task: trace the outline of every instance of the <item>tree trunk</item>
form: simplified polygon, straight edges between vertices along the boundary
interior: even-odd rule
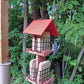
[[[45,6],[41,8],[41,13],[42,17],[41,15],[42,19],[49,19],[48,11],[47,10],[47,6]]]
[[[53,2],[53,18],[55,18],[56,7],[55,6],[55,0]]]
[[[56,74],[55,72],[56,78],[61,78],[63,74],[63,79],[64,77],[64,73],[62,73],[64,70],[64,61],[61,63],[63,63],[62,66],[62,72],[61,70],[60,61],[58,61],[56,65],[57,66],[59,66],[55,68],[55,70]],[[59,19],[59,15],[60,17],[58,10],[59,12],[59,2],[60,4],[59,0],[57,3],[56,10],[56,19]],[[58,81],[55,83],[58,84]],[[59,59],[58,58],[58,60],[59,60]],[[57,70],[56,71],[56,69],[57,69]],[[60,71],[57,71],[58,70]],[[57,74],[59,75],[56,75]]]
[[[84,34],[83,36],[83,46],[84,44]]]
[[[55,62],[55,74],[56,78],[58,78],[61,78],[61,71],[59,62]],[[58,83],[57,79],[56,80],[56,84],[58,84]]]
[[[56,19],[60,18],[59,17],[59,11],[58,13],[59,7],[59,2],[60,4],[59,0],[57,3],[56,12]]]
[[[81,50],[77,59],[78,63],[77,61],[78,64],[76,65],[78,66],[83,55],[84,51],[84,45]],[[73,71],[69,80],[72,81],[74,79],[77,69],[78,68],[74,67]]]
[[[28,0],[24,0],[24,23],[23,30],[27,27],[28,23]],[[26,47],[26,41],[25,43],[26,37],[26,35],[24,35],[23,38],[23,76],[25,81],[26,73],[25,60]]]
[[[34,21],[36,19],[40,19],[41,17],[40,13],[40,9],[37,5],[37,2],[39,1],[35,0],[31,0],[32,13]]]

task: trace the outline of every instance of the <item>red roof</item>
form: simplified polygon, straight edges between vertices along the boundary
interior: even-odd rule
[[[49,32],[51,36],[58,36],[58,32],[57,31],[53,20],[51,19],[47,19],[43,20],[33,20],[29,26],[22,32],[26,34],[36,35],[40,35],[40,36],[46,31],[48,31]]]

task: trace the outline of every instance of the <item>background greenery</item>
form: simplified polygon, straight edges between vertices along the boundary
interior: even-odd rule
[[[47,10],[50,18],[54,19],[55,24],[58,32],[59,33],[59,37],[58,37],[60,44],[61,45],[59,50],[56,56],[50,56],[49,58],[53,65],[57,60],[60,64],[61,70],[61,78],[56,77],[55,74],[55,70],[52,66],[51,69],[51,77],[55,77],[55,83],[53,84],[56,84],[57,79],[58,80],[57,84],[83,84],[84,82],[84,63],[83,65],[84,55],[82,58],[80,62],[79,66],[77,66],[77,58],[81,49],[84,44],[83,45],[84,27],[84,0],[44,0],[46,1],[42,1],[47,5]],[[25,83],[23,83],[23,71],[22,66],[23,64],[22,59],[23,61],[22,54],[22,47],[23,33],[22,35],[23,29],[24,11],[24,1],[22,0],[9,0],[9,54],[10,60],[12,64],[11,65],[11,84],[30,84],[30,83],[25,81]],[[34,55],[30,54],[27,54],[25,51],[25,55],[26,63],[25,65],[27,70],[27,73],[29,73],[29,62],[33,57],[34,59]],[[32,15],[31,3],[30,0],[28,0],[28,23],[29,23],[33,20]],[[74,67],[76,67],[78,68],[77,72],[73,81],[69,81],[69,79],[71,75],[72,71]],[[27,44],[29,43],[31,39],[31,35],[27,35],[27,41],[26,39],[27,45],[27,47],[31,45],[32,44]],[[62,67],[64,62],[64,68],[66,67],[64,75],[64,78],[63,75]],[[41,5],[39,5],[40,1],[34,0],[38,2],[38,7],[41,7]],[[59,7],[57,10],[57,6],[59,2]],[[67,67],[66,65],[67,62]],[[58,14],[58,18],[57,16]]]

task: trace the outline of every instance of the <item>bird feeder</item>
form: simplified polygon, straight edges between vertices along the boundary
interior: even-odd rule
[[[52,63],[48,60],[45,60],[45,57],[48,56],[49,56],[49,55],[52,51],[50,45],[50,41],[51,41],[50,37],[53,36],[58,36],[58,34],[53,20],[51,19],[46,19],[44,20],[36,20],[32,21],[32,22],[23,32],[23,33],[32,35],[32,47],[27,49],[27,53],[31,53],[36,55],[36,58],[31,60],[30,63],[30,75],[26,77],[26,81],[29,81],[34,84],[51,84],[54,80],[53,76],[51,79],[49,75],[51,64]]]

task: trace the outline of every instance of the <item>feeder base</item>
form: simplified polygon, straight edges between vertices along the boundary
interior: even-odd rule
[[[28,81],[32,83],[33,84],[50,84],[54,82],[54,77],[53,77],[49,79],[45,82],[44,83],[35,81],[36,80],[31,80],[29,76],[27,76],[26,79],[26,81]]]

